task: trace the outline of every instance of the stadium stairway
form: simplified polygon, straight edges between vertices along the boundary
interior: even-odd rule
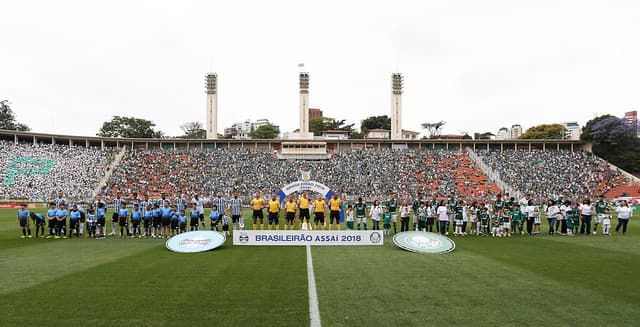
[[[425,166],[430,166],[436,169],[438,175],[444,176],[448,176],[447,180],[459,195],[470,198],[475,198],[489,194],[496,194],[502,191],[495,183],[490,182],[489,178],[474,162],[467,153],[457,153],[450,156],[444,156],[440,160],[436,160],[433,156],[425,155],[424,158]],[[438,179],[433,178],[426,170],[417,167],[416,180],[419,186],[418,191],[428,194],[432,194],[439,193],[442,198],[447,196],[443,193],[446,185],[440,184]]]
[[[126,153],[126,147],[123,146],[120,150],[115,156],[111,164],[108,168],[103,177],[94,189],[92,193],[92,199],[102,192],[102,190],[106,188],[108,182],[111,178],[113,172],[116,167],[118,167],[122,159]]]
[[[483,162],[482,158],[479,157],[471,148],[467,147],[465,151],[467,154],[469,159],[475,163],[476,167],[487,177],[487,181],[492,181],[492,185],[491,189],[495,192],[501,193],[508,193],[509,195],[518,199],[522,197],[521,191],[515,189],[510,185],[506,184],[500,177],[499,174],[495,173],[490,167]]]

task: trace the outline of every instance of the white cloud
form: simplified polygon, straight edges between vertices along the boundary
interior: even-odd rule
[[[490,131],[519,122],[525,129],[534,124],[575,120],[584,123],[596,113],[620,114],[639,105],[640,47],[637,42],[639,4],[631,1],[543,1],[539,2],[485,1],[426,2],[422,1],[373,2],[369,1],[240,1],[226,2],[194,1],[120,1],[99,3],[78,1],[30,1],[8,1],[0,4],[1,20],[0,98],[10,99],[19,119],[37,131],[68,134],[92,135],[114,114],[152,119],[165,133],[178,135],[181,123],[205,118],[204,74],[212,69],[219,74],[219,130],[240,119],[270,118],[285,131],[297,128],[297,64],[304,61],[311,74],[311,106],[319,107],[329,116],[357,122],[370,115],[387,114],[390,108],[390,74],[397,69],[405,74],[404,128],[418,131],[421,122],[446,120],[445,133]]]

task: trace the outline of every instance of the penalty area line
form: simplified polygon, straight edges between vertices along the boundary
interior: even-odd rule
[[[310,324],[311,327],[320,327],[321,324],[318,299],[314,274],[311,250],[311,246],[307,244],[306,247],[307,262],[308,284],[309,302]]]

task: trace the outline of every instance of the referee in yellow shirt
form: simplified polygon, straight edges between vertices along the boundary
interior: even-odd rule
[[[279,230],[279,216],[281,204],[279,200],[277,198],[275,194],[270,198],[272,199],[268,201],[268,225],[269,223],[268,229],[271,230],[272,225],[275,224],[276,231],[277,230]]]
[[[340,218],[341,200],[339,199],[337,194],[334,194],[332,199],[329,200],[330,213],[329,222],[329,230],[332,230],[332,226],[335,220],[337,226],[336,230],[340,230]]]
[[[252,199],[250,203],[251,207],[253,211],[252,215],[253,221],[253,230],[256,230],[256,226],[258,219],[260,224],[261,229],[264,229],[263,220],[263,210],[265,206],[265,200],[261,197],[260,192],[257,192],[255,198]]]
[[[310,229],[311,229],[309,224],[310,216],[309,207],[309,203],[310,199],[307,197],[307,193],[303,191],[302,196],[298,197],[297,204],[299,209],[299,216],[301,229],[306,229],[308,225],[309,230]]]
[[[294,223],[297,204],[293,199],[293,196],[289,196],[287,201],[285,203],[286,220],[285,223],[285,230],[288,229],[293,230],[294,228]]]
[[[313,202],[314,206],[314,218],[315,228],[318,229],[318,225],[320,225],[324,231],[325,216],[326,202],[322,196],[318,195],[317,199]]]

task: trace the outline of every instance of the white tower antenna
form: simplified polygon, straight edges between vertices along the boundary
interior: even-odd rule
[[[207,139],[217,139],[218,134],[217,133],[217,73],[208,73],[205,78],[206,83],[205,83],[207,98],[207,124],[206,122]]]
[[[300,91],[299,89],[300,97],[300,121],[299,134],[305,134],[309,133],[309,73],[301,71],[299,74],[299,83]],[[304,64],[299,64],[299,68],[304,69]]]
[[[404,79],[401,73],[392,73],[392,87],[391,110],[391,140],[402,140],[402,104],[403,82]]]

